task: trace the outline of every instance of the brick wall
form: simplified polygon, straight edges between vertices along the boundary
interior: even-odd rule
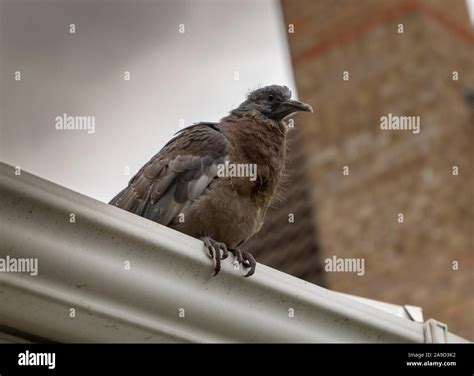
[[[283,0],[285,24],[293,24],[295,32],[288,37],[300,97],[313,105],[317,116],[300,118],[298,124],[307,161],[307,174],[312,187],[311,194],[323,259],[333,256],[365,259],[365,275],[360,277],[352,273],[326,273],[326,282],[331,289],[395,303],[418,305],[424,308],[425,318],[433,317],[446,323],[453,332],[473,340],[474,295],[473,290],[474,177],[473,170],[474,119],[463,95],[463,87],[474,84],[474,28],[469,22],[464,0],[445,1],[349,0],[290,1]],[[421,131],[418,135],[407,130],[380,130],[380,117],[389,114],[420,117]],[[459,81],[452,81],[453,70],[459,72]],[[343,80],[343,71],[349,71],[349,81]],[[453,176],[453,166],[458,166],[459,174]],[[398,33],[398,24],[403,24],[404,33]],[[343,175],[343,166],[348,166],[349,175]],[[398,213],[403,213],[403,223],[398,222]],[[456,261],[460,267],[453,270]]]

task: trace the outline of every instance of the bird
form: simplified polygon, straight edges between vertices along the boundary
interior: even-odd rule
[[[287,86],[271,85],[251,91],[243,102],[218,122],[199,122],[182,129],[132,177],[127,186],[112,199],[109,204],[153,221],[203,241],[206,252],[214,264],[214,276],[221,270],[221,261],[233,253],[235,265],[248,269],[245,278],[254,275],[257,262],[251,253],[240,249],[241,245],[258,232],[262,227],[267,210],[275,196],[280,183],[284,168],[288,127],[286,120],[296,112],[313,112],[311,105],[292,99],[291,90]],[[252,177],[219,173],[224,165],[231,166],[255,166],[256,175]]]

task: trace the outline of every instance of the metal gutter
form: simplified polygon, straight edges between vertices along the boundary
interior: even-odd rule
[[[347,294],[341,294],[340,294],[349,298],[353,299],[372,306],[376,308],[403,318],[417,322],[422,323],[424,322],[422,308],[420,307],[408,305],[402,306],[365,298]]]
[[[243,278],[244,270],[234,270],[231,262],[224,262],[222,272],[213,278],[211,261],[205,254],[202,242],[160,225],[77,193],[25,172],[16,176],[14,167],[0,163],[0,258],[38,258],[38,273],[35,277],[24,273],[0,272],[0,332],[27,333],[34,337],[56,342],[418,342],[425,342],[425,332],[423,324],[399,317],[370,305],[314,285],[259,264],[255,276]],[[446,337],[448,342],[467,342],[449,331]]]

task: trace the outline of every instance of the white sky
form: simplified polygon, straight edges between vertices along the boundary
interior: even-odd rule
[[[217,121],[241,102],[248,90],[269,84],[285,84],[294,90],[291,67],[279,2],[271,0],[242,0],[237,2],[212,0],[192,1],[102,2],[48,1],[40,0],[36,2],[18,0],[2,2],[4,17],[0,26],[2,38],[2,72],[0,111],[3,115],[0,156],[1,160],[87,195],[107,202],[131,179],[123,172],[127,165],[134,174],[178,130],[179,120],[183,118],[186,126],[199,121]],[[54,118],[64,113],[75,116],[94,115],[96,119],[96,134],[77,131],[57,131],[54,127]],[[76,23],[76,34],[68,34],[69,23]],[[123,81],[123,71],[131,71],[131,81]],[[17,70],[22,72],[22,81],[14,81],[13,76]],[[178,34],[178,24],[185,24],[185,34]],[[239,81],[234,80],[235,71],[239,71]]]
[[[468,9],[470,15],[471,23],[473,23],[474,25],[474,0],[466,0]]]

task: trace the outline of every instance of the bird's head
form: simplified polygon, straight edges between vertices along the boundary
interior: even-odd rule
[[[271,85],[252,91],[247,98],[234,112],[241,112],[256,111],[268,118],[278,122],[292,114],[300,111],[307,112],[314,112],[311,106],[305,103],[291,99],[291,91],[285,86]]]

